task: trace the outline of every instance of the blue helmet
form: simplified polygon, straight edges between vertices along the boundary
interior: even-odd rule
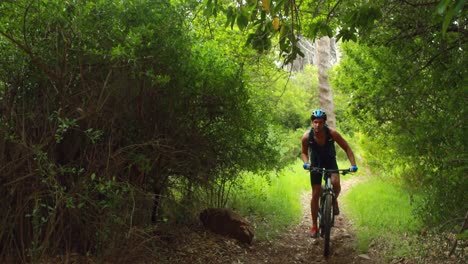
[[[313,120],[317,118],[323,118],[326,122],[327,118],[326,112],[321,109],[318,109],[313,111],[311,116],[311,120]]]

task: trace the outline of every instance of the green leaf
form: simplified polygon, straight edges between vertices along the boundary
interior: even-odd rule
[[[461,11],[462,10],[463,10],[465,0],[458,0],[456,5],[454,9],[456,15],[458,16]]]
[[[451,0],[441,0],[437,6],[436,9],[438,14],[442,15],[445,11],[447,8],[447,6],[450,1]]]
[[[234,8],[232,7],[228,7],[227,11],[226,12],[226,20],[225,27],[229,26],[230,24],[231,26],[231,30],[232,28],[233,20],[235,20]]]
[[[442,33],[444,36],[447,31],[448,27],[451,22],[454,15],[454,9],[449,9],[445,16],[442,27]]]
[[[464,240],[468,238],[468,230],[464,230],[464,232],[457,235],[456,238],[458,240]]]
[[[285,0],[278,0],[280,1],[276,1],[278,2],[274,4],[274,7],[272,7],[273,13],[276,14],[280,11],[281,11],[282,8]],[[270,4],[273,6],[273,3]]]
[[[338,40],[342,39],[343,42],[351,40],[356,41],[357,41],[357,38],[355,29],[349,30],[351,29],[342,29],[339,33],[337,37]]]
[[[247,46],[251,44],[255,36],[254,32],[253,34],[252,32],[251,34],[249,34],[245,44],[245,46]]]
[[[323,22],[320,26],[320,33],[324,36],[332,37],[333,35],[332,36],[332,31],[329,25],[328,25],[324,23]]]
[[[247,26],[248,24],[248,17],[242,12],[238,14],[237,19],[237,25],[242,32]]]
[[[297,54],[301,56],[302,57],[306,56],[305,55],[298,47],[297,50]]]
[[[214,14],[213,11],[214,5],[212,1],[213,0],[207,0],[207,3],[206,1],[204,12],[203,12],[205,16],[210,16]]]

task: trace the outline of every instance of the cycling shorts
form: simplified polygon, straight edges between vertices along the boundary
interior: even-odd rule
[[[311,170],[310,175],[311,186],[316,185],[321,185],[322,181],[322,173],[318,172],[314,172],[312,171]],[[337,164],[336,159],[330,159],[328,160],[319,166],[320,168],[331,169],[338,169],[338,165]],[[312,166],[315,166],[315,164],[312,164]]]

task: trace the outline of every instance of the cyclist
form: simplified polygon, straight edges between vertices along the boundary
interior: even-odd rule
[[[308,169],[311,167],[317,167],[329,169],[338,169],[334,142],[337,142],[340,147],[344,150],[351,164],[350,171],[358,171],[355,160],[354,153],[344,138],[335,130],[326,126],[327,115],[323,110],[317,109],[312,112],[311,119],[312,128],[304,133],[302,137],[302,146],[301,157],[304,163],[304,169]],[[321,195],[321,187],[322,177],[321,173],[311,171],[310,176],[312,189],[311,212],[313,222],[310,235],[315,238],[318,236],[317,221],[319,203],[319,199]],[[338,198],[341,189],[340,182],[340,175],[337,173],[331,173],[331,179],[336,198]],[[339,211],[337,200],[335,199],[333,214],[338,215]]]

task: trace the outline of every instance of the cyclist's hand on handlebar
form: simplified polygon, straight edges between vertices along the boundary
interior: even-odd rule
[[[349,172],[357,172],[358,168],[356,165],[352,165],[349,170],[351,171]]]
[[[311,166],[309,163],[305,163],[304,162],[303,167],[305,170],[309,170]]]

